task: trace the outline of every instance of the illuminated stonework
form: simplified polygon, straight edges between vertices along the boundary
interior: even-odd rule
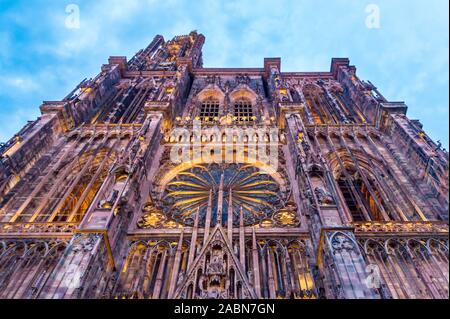
[[[195,223],[193,215],[200,213],[200,226],[204,226],[208,208],[211,210],[210,215],[213,222],[217,223],[220,218],[224,227],[228,222],[228,213],[231,208],[234,227],[239,225],[239,217],[241,209],[244,219],[244,225],[249,226],[258,224],[263,218],[270,217],[282,207],[283,195],[277,182],[268,174],[251,165],[240,165],[236,164],[224,165],[214,164],[210,165],[197,165],[188,170],[181,172],[171,181],[166,186],[165,191],[162,195],[161,205],[171,217],[183,224],[191,226]],[[232,203],[230,208],[230,198]]]
[[[360,80],[347,58],[333,58],[329,72],[282,72],[280,58],[266,58],[262,68],[203,68],[202,60],[203,35],[192,32],[166,42],[160,35],[128,61],[125,57],[111,57],[95,78],[83,81],[62,101],[43,102],[39,119],[29,123],[13,138],[0,146],[0,298],[189,298],[297,298],[448,298],[448,154],[427,136],[420,123],[407,117],[405,103],[388,101],[371,83]],[[188,149],[188,159],[177,162],[171,158],[180,145],[198,144],[205,151],[211,142],[218,142],[220,151],[229,149],[233,161],[207,161],[210,156],[195,157],[193,148]],[[270,149],[271,162],[251,161],[252,143],[263,142],[262,153]],[[200,121],[204,131],[195,132],[193,122]],[[227,138],[228,130],[245,133]],[[181,130],[187,133],[179,138],[175,133]]]

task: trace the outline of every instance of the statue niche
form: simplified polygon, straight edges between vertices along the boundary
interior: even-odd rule
[[[206,271],[204,275],[202,275],[200,279],[201,295],[200,297],[203,299],[224,299],[228,298],[227,273],[227,264],[226,260],[227,260],[223,247],[220,242],[212,246],[211,254],[210,258],[207,257]]]
[[[314,191],[315,194],[320,205],[328,206],[336,204],[333,197],[330,192],[329,192],[324,188],[320,187],[316,187]]]
[[[255,292],[231,247],[221,226],[217,225],[207,241],[188,270],[186,276],[178,283],[178,287],[174,298],[191,299],[241,299],[256,298]]]

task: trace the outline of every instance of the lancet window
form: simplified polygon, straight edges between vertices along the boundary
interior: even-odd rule
[[[237,121],[241,123],[249,123],[254,121],[254,115],[251,101],[247,99],[243,98],[237,100],[234,104],[234,115]]]
[[[220,106],[219,101],[215,99],[208,99],[202,102],[199,118],[200,116],[200,120],[204,123],[210,123],[217,122],[219,118],[219,114]]]

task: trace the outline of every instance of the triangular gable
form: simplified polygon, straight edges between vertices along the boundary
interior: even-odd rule
[[[237,277],[242,284],[242,296],[248,298],[255,299],[257,298],[254,290],[249,283],[247,276],[243,270],[241,265],[237,257],[234,253],[232,247],[227,238],[221,225],[217,225],[214,229],[187,272],[187,275],[180,286],[178,287],[174,296],[175,299],[181,299],[182,294],[195,279],[195,277],[199,269],[202,268],[207,252],[212,249],[211,245],[219,241],[223,244],[226,253],[230,258],[228,262],[232,263],[232,267],[235,271]],[[208,264],[206,270],[202,269],[204,275],[207,276]],[[225,274],[226,278],[230,274]],[[220,300],[220,297],[216,298]]]

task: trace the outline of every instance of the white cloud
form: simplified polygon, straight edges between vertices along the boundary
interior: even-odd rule
[[[3,92],[3,94],[7,94],[8,91],[13,90],[19,91],[23,93],[30,93],[37,90],[41,87],[39,83],[35,81],[32,77],[26,76],[9,75],[9,76],[2,75],[0,78],[0,92]]]
[[[65,2],[47,5],[22,4],[13,12],[0,13],[2,20],[8,23],[6,31],[0,31],[0,80],[6,93],[12,97],[16,92],[29,92],[35,95],[43,87],[48,90],[41,93],[51,99],[61,97],[83,78],[95,75],[109,55],[126,55],[130,58],[137,50],[146,46],[157,33],[162,34],[167,39],[178,34],[185,34],[195,29],[207,36],[203,54],[206,67],[263,66],[263,57],[276,56],[282,57],[282,68],[286,71],[325,71],[329,69],[331,57],[348,56],[357,67],[361,78],[372,81],[388,99],[405,100],[410,107],[411,114],[419,116],[426,105],[423,122],[427,127],[448,126],[448,120],[441,117],[437,119],[430,110],[436,110],[436,114],[443,112],[448,102],[448,2],[440,0],[418,1],[394,1],[378,0],[367,3],[376,3],[381,8],[381,29],[369,29],[365,27],[367,2],[352,0],[341,1],[281,0],[178,1],[174,0],[99,0],[95,1],[80,1],[81,29],[69,29],[65,28]],[[12,25],[31,38],[27,42],[17,43],[16,34],[7,29]],[[43,69],[28,71],[24,68],[37,62]],[[19,69],[11,61],[20,58]]]

